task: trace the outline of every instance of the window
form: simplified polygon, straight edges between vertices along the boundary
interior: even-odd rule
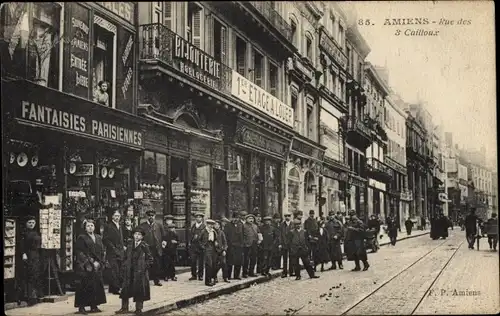
[[[269,63],[269,74],[268,81],[269,79],[268,87],[268,91],[274,96],[279,98],[278,93],[278,68],[275,64],[271,63]]]
[[[112,24],[106,20],[94,14],[93,63],[92,73],[94,97],[94,101],[106,106],[115,107],[115,95],[116,61],[116,57],[115,50],[117,29],[116,25]],[[99,83],[107,83],[107,91],[103,91]]]
[[[255,50],[253,50],[253,58],[254,64],[253,75],[254,83],[259,86],[263,88],[264,61],[264,56]]]
[[[236,42],[236,66],[237,72],[243,76],[245,76],[246,71],[246,61],[247,43],[243,40],[241,38],[237,37]]]
[[[351,70],[352,62],[351,49],[347,47],[347,70],[351,72],[352,74],[352,68]]]
[[[331,12],[330,15],[330,22],[331,26],[330,31],[331,34],[335,34],[336,19],[334,15]]]
[[[198,48],[202,48],[202,39],[203,39],[201,27],[202,27],[202,10],[199,6],[195,4],[190,2],[188,5],[187,26],[186,29],[186,36],[189,42],[190,42]]]
[[[343,27],[339,24],[338,27],[338,41],[343,51],[344,45],[344,31]]]
[[[310,139],[315,140],[314,133],[314,124],[313,107],[309,106],[307,108],[307,129],[306,127],[307,137]]]
[[[296,94],[292,94],[291,101],[291,107],[293,108],[294,112],[294,125],[295,129],[297,129],[299,128],[298,111],[298,101],[297,96]]]
[[[298,46],[298,39],[297,24],[294,19],[290,19],[291,30],[292,40],[294,45],[297,46]]]
[[[218,21],[214,19],[214,58],[223,64],[227,64],[227,28]]]
[[[306,54],[307,58],[309,58],[312,62],[313,58],[313,47],[312,42],[313,42],[311,37],[308,33],[306,36]]]

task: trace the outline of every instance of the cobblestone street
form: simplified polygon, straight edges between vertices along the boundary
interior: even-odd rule
[[[379,253],[369,255],[370,269],[366,272],[351,272],[352,263],[346,263],[343,270],[319,272],[320,279],[296,281],[292,278],[278,279],[196,305],[168,313],[168,315],[186,315],[201,314],[205,315],[238,314],[256,315],[275,314],[299,315],[312,314],[412,314],[473,313],[493,313],[499,311],[498,288],[498,255],[487,250],[473,251],[463,246],[463,232],[450,230],[450,237],[446,240],[432,240],[427,236],[405,240],[394,246],[383,246]],[[453,296],[454,289],[461,293],[467,291],[476,291],[477,296]],[[441,289],[448,291],[441,295]]]

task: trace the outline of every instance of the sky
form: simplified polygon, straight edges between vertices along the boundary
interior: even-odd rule
[[[485,145],[488,159],[496,158],[496,96],[494,10],[493,2],[480,1],[474,2],[430,2],[413,1],[409,2],[355,2],[353,6],[357,15],[357,19],[370,19],[372,26],[358,25],[358,29],[372,50],[366,60],[375,65],[382,66],[386,65],[389,71],[389,85],[407,102],[416,102],[419,98],[427,103],[427,109],[433,117],[434,124],[443,124],[444,131],[453,132],[453,139],[461,148],[478,149]],[[385,18],[428,18],[430,25],[384,25]],[[440,31],[438,36],[415,36],[395,35],[397,29],[402,31],[423,29]],[[453,25],[438,25],[441,18],[455,21]],[[460,19],[470,20],[471,25],[456,25]]]

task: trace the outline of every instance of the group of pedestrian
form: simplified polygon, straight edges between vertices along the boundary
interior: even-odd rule
[[[453,226],[453,225],[450,219],[441,211],[437,216],[431,219],[430,236],[433,240],[441,239],[445,239],[449,236],[448,229]]]
[[[469,213],[463,221],[463,226],[464,226],[469,249],[474,249],[474,244],[477,240],[477,248],[479,251],[479,241],[485,234],[487,237],[490,250],[496,251],[498,242],[498,219],[496,213],[492,213],[491,217],[487,221],[483,221],[480,217],[476,215],[476,211],[475,208],[471,208]]]

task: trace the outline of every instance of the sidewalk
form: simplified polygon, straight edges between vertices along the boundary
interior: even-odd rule
[[[271,271],[271,277],[265,277],[261,276],[239,280],[231,280],[231,283],[220,282],[212,287],[205,287],[203,281],[189,281],[190,276],[190,272],[186,271],[186,267],[178,267],[178,282],[162,282],[163,287],[151,286],[151,300],[144,303],[144,313],[150,315],[163,313],[214,298],[223,295],[235,292],[259,283],[263,283],[271,280],[281,275],[281,270]],[[52,315],[56,316],[73,315],[77,311],[74,307],[74,293],[70,293],[68,298],[54,303],[42,303],[29,307],[14,308],[6,311],[6,315],[13,316],[40,315]],[[107,294],[107,303],[99,307],[104,311],[98,314],[103,316],[112,315],[121,307],[121,301],[117,295],[113,295]],[[410,238],[421,236],[429,233],[428,229],[427,231],[415,231],[409,236],[404,233],[398,234],[398,241]],[[389,244],[389,238],[385,235],[379,240],[381,246]],[[134,310],[135,306],[131,298],[130,303],[130,309]],[[222,280],[221,273],[219,273],[219,280]]]

